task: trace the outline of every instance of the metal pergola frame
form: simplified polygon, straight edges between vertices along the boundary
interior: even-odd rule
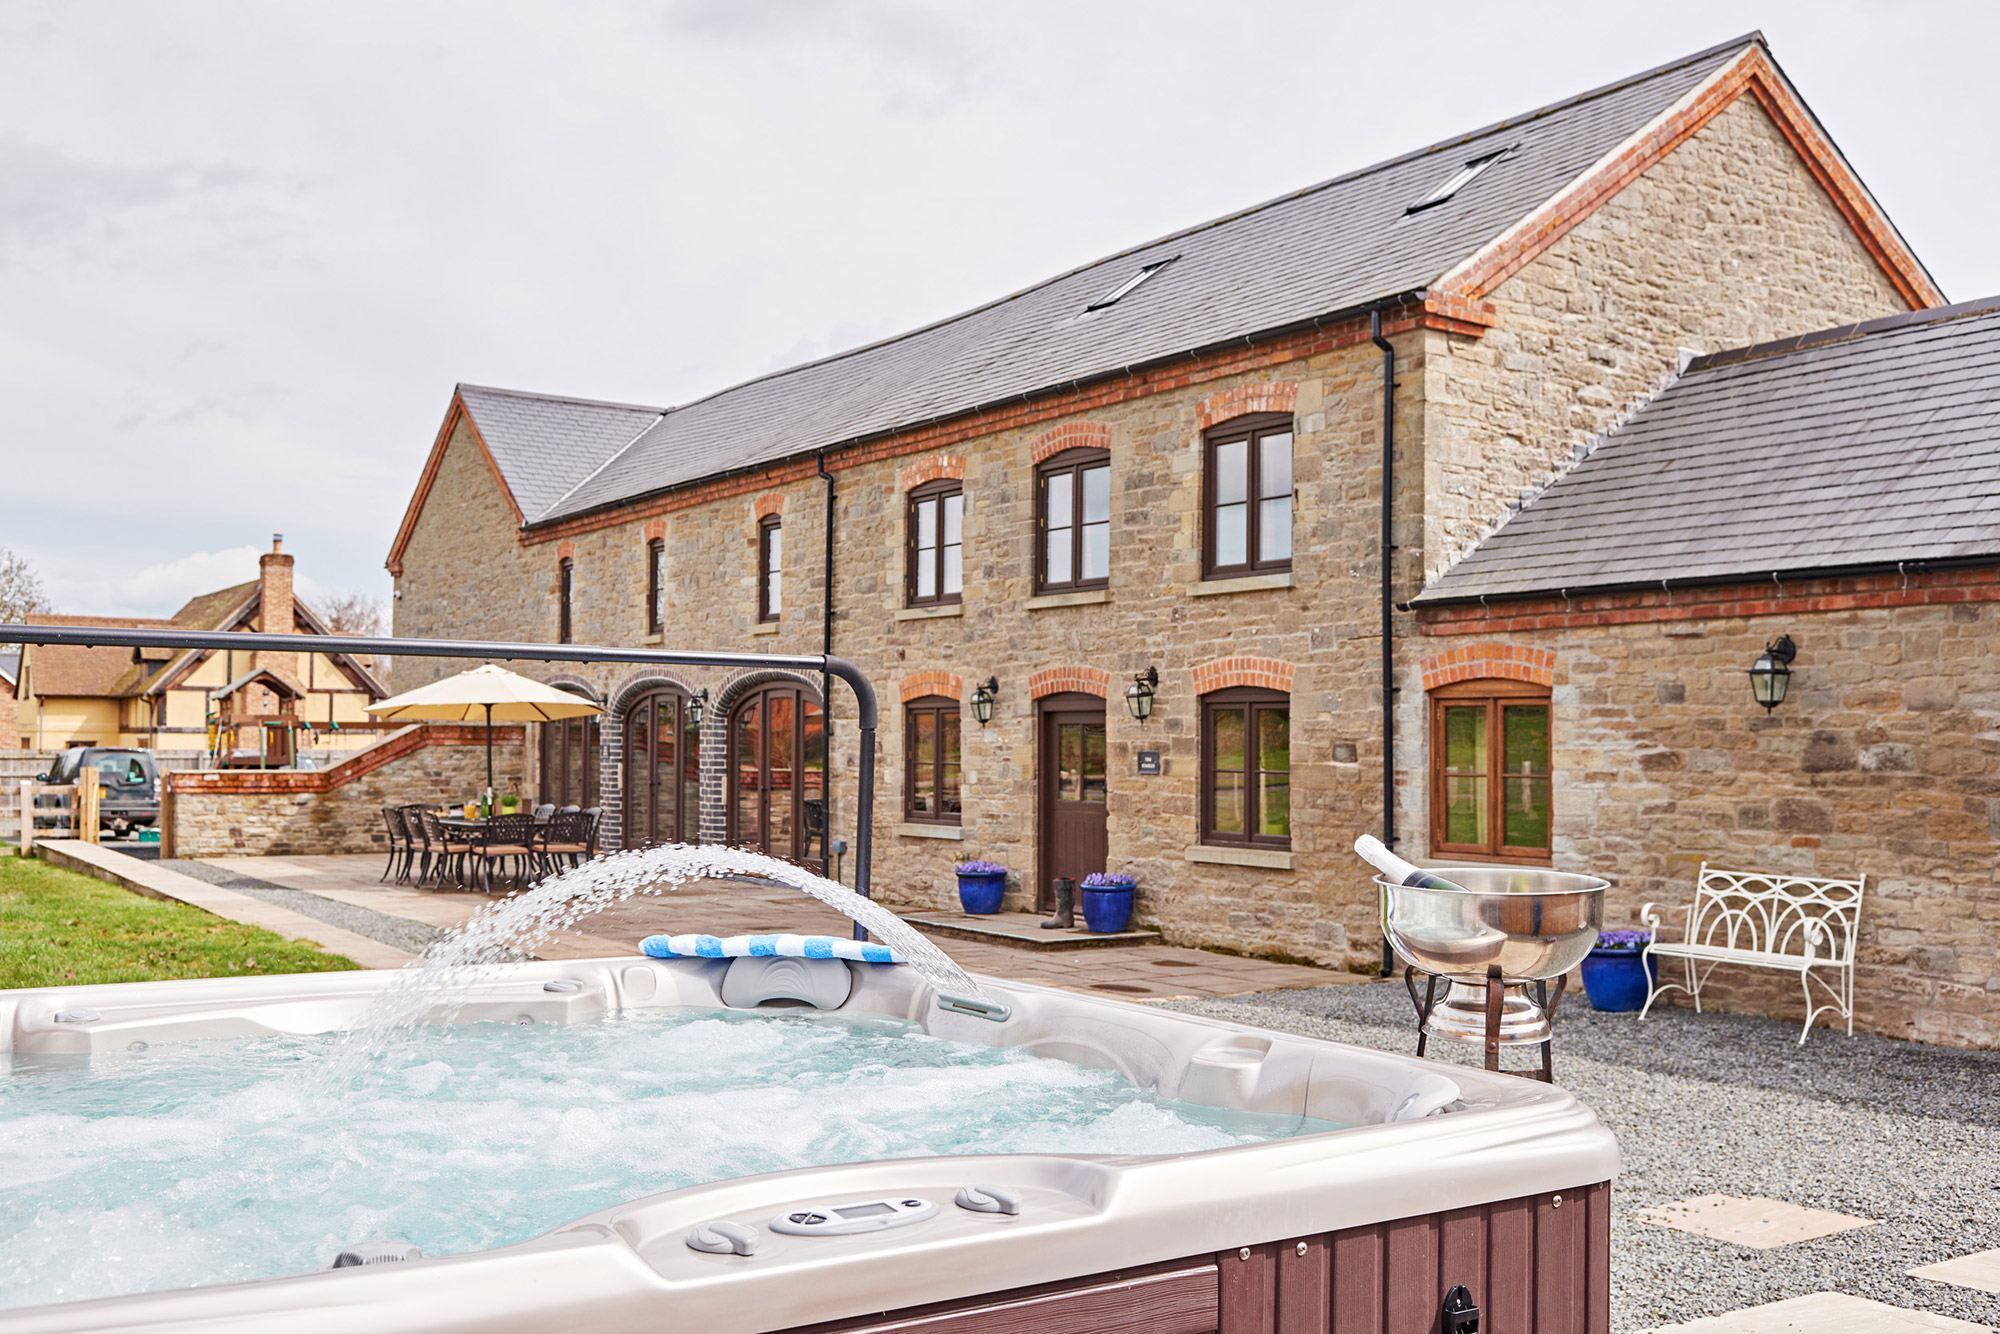
[[[47,625],[0,624],[0,644],[265,651],[557,662],[768,669],[821,674],[843,680],[856,696],[860,742],[853,890],[869,898],[878,715],[877,696],[870,680],[856,665],[832,655],[778,655],[580,645],[377,637]],[[828,780],[832,778],[832,745],[828,745]]]

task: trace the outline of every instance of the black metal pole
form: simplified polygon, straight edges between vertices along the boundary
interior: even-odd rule
[[[486,717],[486,732],[485,736],[486,754],[486,765],[488,772],[487,788],[490,794],[494,784],[493,745],[492,722],[492,704],[487,702],[484,706]]]
[[[81,626],[0,624],[0,644],[61,645],[391,655],[548,662],[580,662],[759,668],[822,673],[843,680],[855,694],[862,752],[858,788],[855,893],[868,897],[878,700],[870,679],[854,664],[830,655],[777,655],[579,645],[332,635],[308,635]]]
[[[1382,843],[1393,850],[1397,840],[1395,830],[1395,675],[1393,625],[1394,412],[1395,350],[1383,334],[1380,307],[1371,312],[1371,338],[1382,353],[1382,396],[1381,518],[1379,539],[1381,620],[1380,629],[1383,757],[1383,794]],[[1394,964],[1393,951],[1385,932],[1382,944],[1382,977],[1391,976]]]

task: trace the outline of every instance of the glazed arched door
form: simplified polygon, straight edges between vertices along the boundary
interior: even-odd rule
[[[624,789],[625,793],[624,846],[630,848],[699,841],[699,800],[700,780],[699,733],[689,717],[688,696],[677,688],[664,686],[644,694],[630,704],[624,716]]]
[[[575,806],[586,809],[599,805],[598,749],[600,740],[599,716],[591,715],[540,724],[540,792],[542,801],[559,806]],[[559,683],[557,688],[589,699],[587,692],[565,683]]]
[[[755,688],[737,701],[729,719],[728,788],[728,841],[732,844],[799,862],[818,872],[824,867],[826,812],[826,749],[823,717],[817,691],[792,682],[778,682]]]

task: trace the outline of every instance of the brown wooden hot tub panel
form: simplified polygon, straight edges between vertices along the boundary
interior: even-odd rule
[[[1118,1271],[977,1298],[804,1327],[791,1334],[1265,1334],[1437,1334],[1445,1292],[1462,1283],[1481,1310],[1481,1334],[1609,1334],[1609,1184],[1599,1185],[1264,1244],[1168,1264]]]

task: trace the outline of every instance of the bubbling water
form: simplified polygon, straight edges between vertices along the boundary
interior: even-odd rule
[[[338,1054],[313,1081],[312,1092],[322,1094],[348,1080],[389,1044],[432,1021],[449,1022],[479,981],[474,966],[519,962],[584,918],[636,896],[674,890],[687,883],[730,876],[749,876],[794,888],[841,912],[895,951],[939,992],[973,998],[982,994],[969,976],[932,942],[887,909],[834,881],[772,856],[721,845],[667,845],[603,855],[543,882],[528,892],[483,906],[454,932],[431,943],[420,960],[406,969],[346,1036]]]

